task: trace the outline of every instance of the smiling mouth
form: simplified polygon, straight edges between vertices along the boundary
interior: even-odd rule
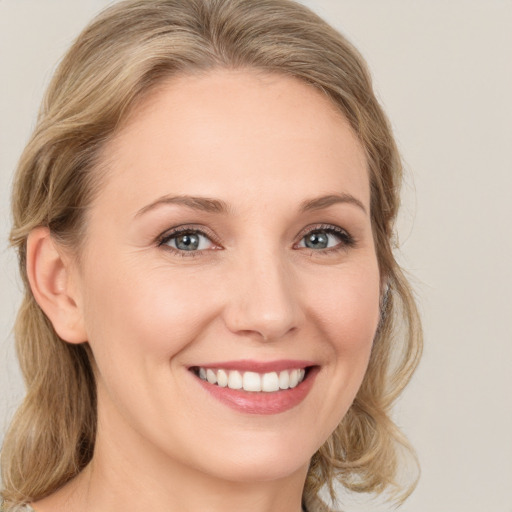
[[[192,366],[188,368],[198,383],[210,396],[240,413],[245,414],[270,415],[283,413],[298,406],[304,401],[313,386],[321,367],[312,361],[284,360],[266,361],[243,360],[219,362],[201,366]]]
[[[205,368],[196,366],[189,368],[199,379],[217,387],[249,392],[273,393],[286,390],[290,390],[295,388],[306,379],[310,371],[310,367],[302,368],[297,368],[261,373],[250,371],[242,371],[225,369]]]

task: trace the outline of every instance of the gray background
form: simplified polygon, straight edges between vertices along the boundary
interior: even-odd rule
[[[512,333],[510,318],[512,314],[512,192],[512,2],[500,0],[312,0],[304,1],[348,36],[366,57],[374,76],[377,92],[391,118],[408,172],[399,227],[402,248],[398,257],[413,277],[424,320],[426,348],[421,367],[396,407],[396,418],[417,449],[424,472],[417,491],[402,509],[407,512],[512,512]],[[59,58],[87,21],[110,1],[102,0],[0,0],[0,259],[0,438],[23,393],[12,344],[11,329],[20,295],[15,256],[7,246],[9,219],[9,190],[16,161],[32,129],[43,90]],[[374,510],[368,505],[354,505],[349,510]]]

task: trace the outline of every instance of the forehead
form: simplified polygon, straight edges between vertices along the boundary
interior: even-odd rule
[[[236,205],[242,197],[247,205],[249,199],[259,197],[261,201],[281,201],[301,196],[337,192],[355,194],[365,205],[369,205],[369,188],[364,151],[348,122],[324,94],[297,79],[277,74],[266,74],[251,70],[216,70],[207,73],[175,77],[161,84],[136,106],[116,135],[105,148],[104,155],[109,170],[104,193],[119,198],[119,190],[135,209],[155,199],[155,194],[191,194],[218,197]]]

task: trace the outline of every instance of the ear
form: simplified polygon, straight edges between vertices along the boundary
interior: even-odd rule
[[[88,341],[84,326],[83,313],[80,306],[81,301],[72,279],[72,261],[70,257],[65,255],[63,250],[57,246],[50,233],[49,229],[45,227],[38,227],[30,232],[27,242],[27,273],[32,292],[36,301],[49,319],[60,338],[70,343],[76,344]]]

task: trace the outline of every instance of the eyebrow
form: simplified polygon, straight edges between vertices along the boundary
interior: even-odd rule
[[[359,208],[366,214],[367,212],[363,203],[358,199],[352,195],[347,193],[340,194],[333,194],[307,200],[303,201],[301,204],[300,211],[303,212],[318,210],[323,209],[335,204],[351,204]]]
[[[162,205],[181,205],[196,210],[203,211],[208,213],[225,214],[231,211],[230,206],[224,201],[218,199],[185,195],[177,196],[164,196],[149,204],[137,212],[136,218]],[[303,213],[316,210],[324,209],[335,204],[351,204],[359,208],[365,213],[367,213],[366,209],[362,202],[351,194],[343,193],[341,194],[332,194],[306,200],[302,202],[299,208],[299,212]]]

